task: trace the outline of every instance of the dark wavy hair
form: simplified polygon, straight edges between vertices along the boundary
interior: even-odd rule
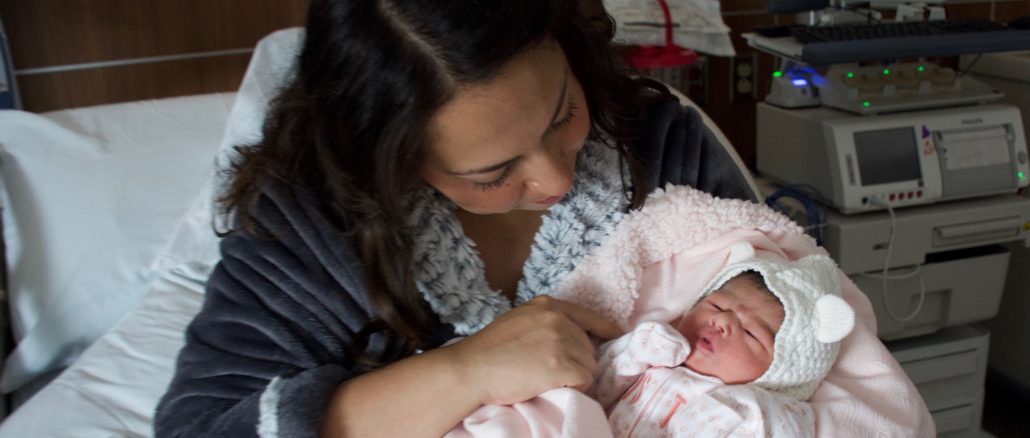
[[[422,182],[418,176],[427,143],[427,127],[434,112],[455,95],[458,86],[491,80],[513,56],[551,38],[559,43],[584,90],[592,122],[591,139],[605,139],[628,160],[628,150],[641,109],[641,85],[629,77],[609,44],[611,33],[607,16],[588,17],[577,0],[312,0],[309,11],[304,45],[293,77],[272,103],[259,144],[236,147],[238,154],[229,171],[229,185],[220,198],[222,213],[234,219],[237,228],[254,229],[253,209],[263,185],[272,179],[313,192],[322,210],[363,261],[370,298],[380,313],[361,333],[357,348],[361,352],[372,331],[404,339],[407,351],[426,344],[436,319],[414,286],[411,242],[406,227],[405,194]],[[645,196],[642,184],[633,183],[632,205],[639,206]],[[637,182],[637,172],[630,159],[630,182]]]

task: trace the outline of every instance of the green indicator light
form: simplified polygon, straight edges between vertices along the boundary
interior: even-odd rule
[[[863,101],[862,104],[863,107],[870,107],[870,102],[868,101]]]
[[[854,78],[854,76],[855,76],[853,72],[848,72],[847,75],[848,78]]]
[[[774,71],[773,73],[773,77],[778,78],[783,76],[783,73],[780,71]]]
[[[884,69],[883,72],[884,75],[888,75],[890,74],[890,70],[888,69]]]
[[[925,66],[920,65],[920,66],[917,67],[917,70],[921,72],[925,71]]]

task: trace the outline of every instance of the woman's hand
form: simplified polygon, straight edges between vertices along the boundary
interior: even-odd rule
[[[475,391],[483,404],[510,404],[523,401],[550,389],[564,386],[586,391],[590,386],[596,369],[595,348],[587,333],[606,340],[619,336],[622,332],[616,325],[597,313],[572,303],[551,297],[541,296],[502,315],[481,331],[449,347],[471,389]]]

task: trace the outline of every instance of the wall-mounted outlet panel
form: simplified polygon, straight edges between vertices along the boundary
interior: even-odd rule
[[[734,103],[755,101],[757,85],[757,66],[755,53],[751,52],[750,53],[740,54],[732,58],[730,72],[730,101]]]

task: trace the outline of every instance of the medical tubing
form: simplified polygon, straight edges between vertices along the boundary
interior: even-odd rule
[[[890,318],[897,322],[902,323],[907,322],[911,320],[920,313],[925,301],[926,293],[925,283],[921,273],[921,266],[917,266],[912,272],[892,276],[888,274],[893,248],[895,241],[896,217],[892,206],[887,202],[877,197],[873,199],[873,203],[885,207],[890,218],[890,222],[887,247],[882,273],[879,275],[862,273],[862,275],[875,278],[878,277],[882,280],[881,287],[881,297],[884,309]],[[919,299],[916,306],[911,313],[903,317],[897,316],[892,310],[887,297],[887,286],[888,280],[897,280],[912,277],[918,275],[920,290]]]
[[[822,245],[822,229],[825,223],[825,210],[814,200],[815,196],[811,194],[816,192],[813,186],[801,184],[795,184],[782,187],[770,195],[765,199],[765,203],[772,208],[786,215],[790,216],[789,211],[784,205],[779,204],[780,198],[792,198],[798,201],[804,207],[807,225],[803,228],[807,230],[814,229],[814,236],[818,245]]]

